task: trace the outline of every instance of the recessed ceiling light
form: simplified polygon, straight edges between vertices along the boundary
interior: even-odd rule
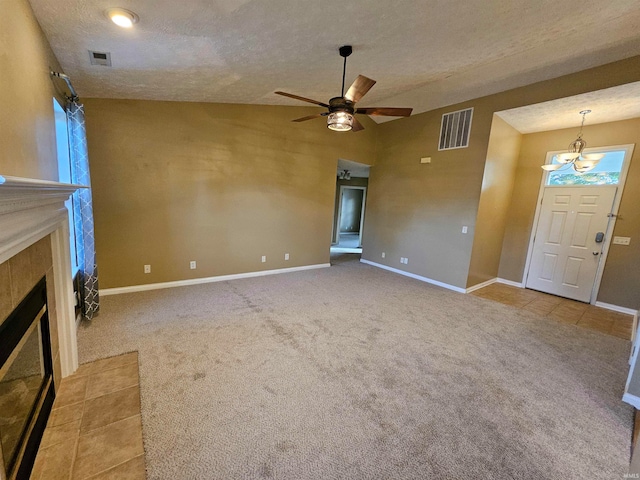
[[[121,27],[126,28],[131,28],[134,24],[138,22],[139,18],[135,13],[125,9],[121,8],[111,8],[106,11],[107,17],[111,19],[112,22]]]

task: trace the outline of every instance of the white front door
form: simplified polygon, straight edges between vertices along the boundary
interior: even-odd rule
[[[585,302],[590,301],[604,242],[604,236],[606,232],[617,189],[615,186],[597,186],[593,187],[545,187],[534,243],[529,271],[525,287]],[[603,238],[597,238],[600,231]]]

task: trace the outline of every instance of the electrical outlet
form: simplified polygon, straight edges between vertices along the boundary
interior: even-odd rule
[[[408,263],[408,259],[409,258],[405,257],[404,262],[405,265],[409,264]]]
[[[289,254],[290,253],[285,253],[284,257],[285,261],[288,261],[290,257]]]
[[[467,234],[468,232],[468,228],[467,226],[463,226],[462,228],[462,232],[463,234]]]
[[[614,236],[613,240],[613,244],[622,245],[630,245],[630,242],[631,238],[629,237]]]
[[[190,261],[190,269],[196,269],[196,261]]]
[[[144,265],[144,273],[147,274],[151,273],[151,265]]]
[[[385,258],[385,254],[386,256],[385,252],[382,252],[381,257],[384,258]]]
[[[266,262],[266,256],[262,256],[261,258],[261,262],[264,263]]]
[[[431,163],[431,157],[422,157],[421,159],[421,163],[423,164],[427,164]]]

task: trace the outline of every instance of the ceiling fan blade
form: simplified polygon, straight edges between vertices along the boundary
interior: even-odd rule
[[[412,108],[402,108],[380,107],[372,107],[370,108],[358,108],[355,113],[359,114],[363,114],[377,116],[393,116],[406,117],[410,116],[412,112]]]
[[[280,91],[275,91],[276,94],[302,101],[315,104],[320,106],[327,107],[328,109],[329,105],[325,103],[324,103],[311,99]]]
[[[353,117],[352,130],[352,131],[356,132],[359,131],[364,130],[364,126],[358,121],[356,117]]]
[[[326,116],[330,113],[326,112],[322,112],[324,113],[319,113],[292,120],[292,122],[301,122],[313,119],[324,116]]]
[[[376,81],[368,78],[362,75],[359,75],[350,87],[345,96],[346,99],[356,103],[372,88]]]

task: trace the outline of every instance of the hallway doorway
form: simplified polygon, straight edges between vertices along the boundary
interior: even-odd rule
[[[362,228],[364,219],[366,195],[366,191],[367,187],[361,186],[346,186],[342,185],[340,190],[337,225],[337,248],[344,248],[359,249],[359,251],[354,253],[361,253],[362,249]]]
[[[358,254],[362,253],[363,235],[369,172],[370,166],[343,160],[339,160],[336,181],[336,191],[332,240],[330,248],[331,253],[351,253]]]

